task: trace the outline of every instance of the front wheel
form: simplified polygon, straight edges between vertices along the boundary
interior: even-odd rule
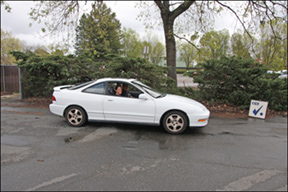
[[[172,111],[168,113],[164,116],[162,123],[164,128],[168,133],[175,134],[179,134],[183,132],[187,128],[188,122],[186,115],[181,112],[177,111]]]
[[[71,126],[75,127],[79,127],[85,124],[86,123],[86,119],[87,119],[85,111],[81,108],[77,106],[72,106],[70,107],[66,110],[65,117],[67,121]]]

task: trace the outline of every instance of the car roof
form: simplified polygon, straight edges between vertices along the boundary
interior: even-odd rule
[[[114,78],[108,77],[106,78],[102,78],[97,80],[97,82],[113,81],[120,81],[131,82],[137,79],[134,79],[130,78],[132,79],[122,78]]]

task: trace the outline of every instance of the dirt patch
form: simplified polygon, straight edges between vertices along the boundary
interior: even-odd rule
[[[49,97],[50,98],[44,97],[40,97],[42,98],[35,97],[23,99],[21,99],[20,101],[19,96],[7,95],[3,95],[5,96],[1,96],[1,106],[18,107],[36,108],[44,108],[48,109],[50,104],[52,103],[52,99]]]
[[[248,115],[249,111],[247,110],[242,110],[237,106],[230,105],[224,104],[211,104],[203,103],[210,111],[211,112],[211,116],[227,117],[231,117],[240,118],[249,117]],[[266,114],[266,118],[274,118],[272,117],[278,116],[287,117],[287,111],[284,111],[280,112],[268,109],[267,108]]]
[[[13,93],[11,92],[7,92],[1,91],[1,96],[8,95],[13,95]]]
[[[30,105],[32,107],[45,108],[49,108],[49,104],[53,103],[52,102],[52,98],[50,96],[49,98],[45,97],[40,98],[34,97],[30,98],[20,100],[22,101],[28,105]]]
[[[32,115],[44,115],[44,113],[38,112],[34,113],[28,112],[14,111],[8,110],[3,110],[6,112],[15,113],[19,114]]]

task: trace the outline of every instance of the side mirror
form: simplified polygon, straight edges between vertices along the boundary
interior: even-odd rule
[[[148,97],[144,94],[140,94],[139,97],[139,99],[146,100],[148,100]]]

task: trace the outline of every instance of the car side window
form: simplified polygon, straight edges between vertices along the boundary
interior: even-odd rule
[[[131,98],[139,98],[139,95],[143,93],[143,92],[138,89],[135,87],[131,85],[130,87],[129,85],[129,93],[131,96]]]
[[[89,87],[82,92],[88,93],[101,94],[105,94],[105,83],[103,82],[104,83],[99,83]]]
[[[140,91],[140,90],[128,83],[120,82],[109,82],[108,85],[108,90],[107,94],[110,95],[111,95],[115,96],[116,92],[115,90],[117,86],[121,86],[122,90],[122,92],[121,97],[132,98],[138,98],[139,96],[139,94],[144,93]],[[124,87],[124,84],[128,85],[128,89],[126,91],[123,87]],[[128,94],[124,94],[125,90],[127,93]]]
[[[117,83],[115,82],[108,82],[108,95],[115,95],[116,93],[115,89],[117,85]]]

